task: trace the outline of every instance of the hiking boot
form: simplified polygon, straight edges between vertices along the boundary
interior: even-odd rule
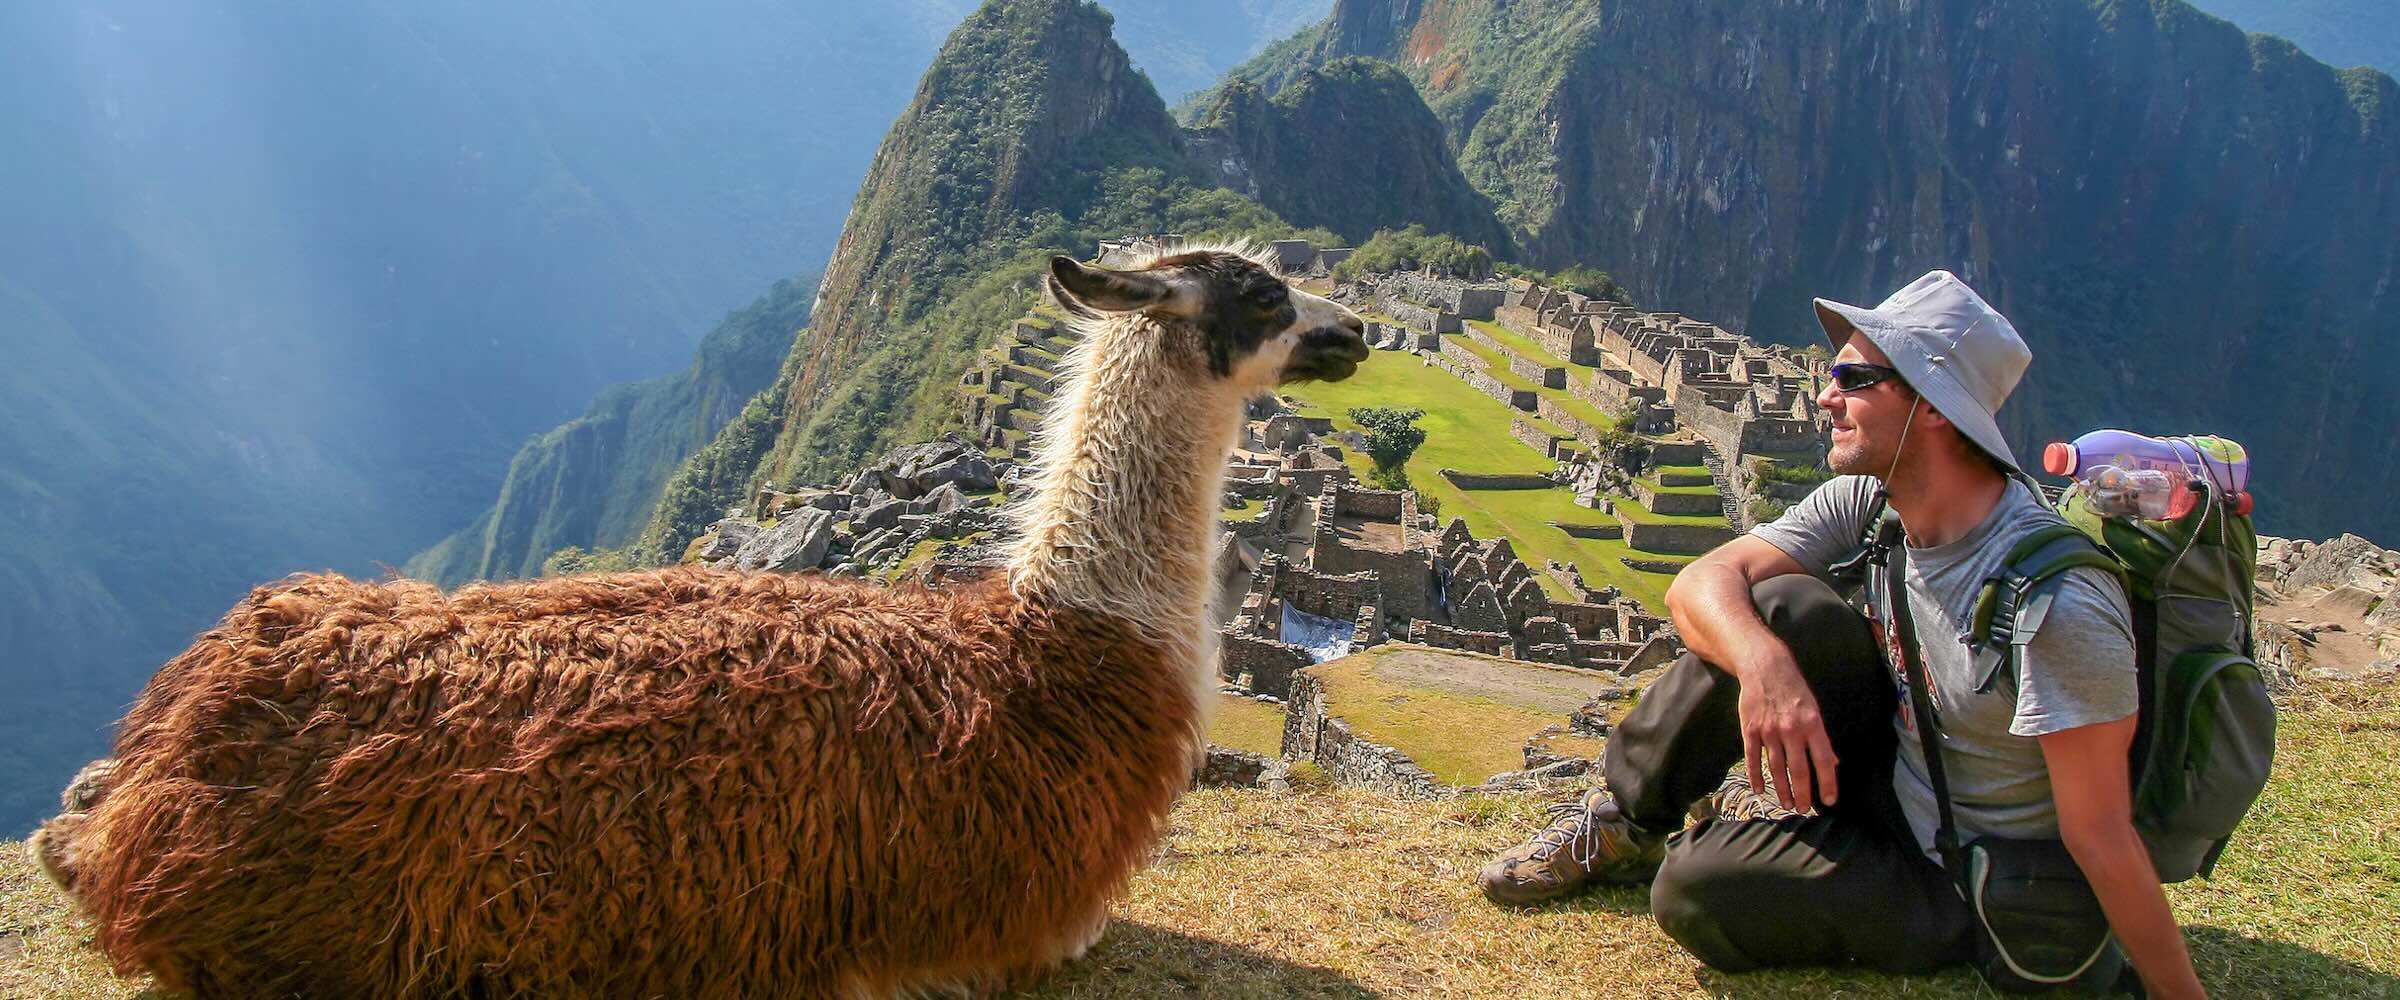
[[[1698,801],[1691,811],[1690,820],[1695,825],[1705,821],[1741,822],[1755,820],[1780,820],[1798,817],[1803,814],[1782,807],[1770,794],[1752,789],[1745,772],[1737,770],[1729,775],[1716,791]]]
[[[1561,898],[1595,884],[1637,884],[1651,879],[1664,859],[1665,837],[1640,831],[1624,818],[1607,790],[1598,787],[1578,800],[1551,806],[1555,820],[1531,840],[1507,852],[1483,868],[1478,878],[1482,891],[1493,901],[1505,904],[1530,904]]]

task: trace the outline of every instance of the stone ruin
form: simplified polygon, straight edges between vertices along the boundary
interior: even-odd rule
[[[838,575],[860,576],[890,570],[922,542],[959,540],[992,533],[997,527],[996,495],[1007,464],[997,464],[963,438],[949,435],[935,441],[896,448],[874,464],[838,484],[787,491],[764,487],[741,508],[727,513],[696,543],[698,560],[709,566],[791,572],[821,570]]]

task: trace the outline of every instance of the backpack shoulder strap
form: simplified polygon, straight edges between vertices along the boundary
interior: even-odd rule
[[[2122,581],[2124,571],[2120,562],[2084,532],[2068,524],[2055,523],[2034,530],[2012,548],[1999,574],[1986,580],[1978,594],[1965,639],[1974,653],[1978,693],[1989,693],[2004,676],[2015,677],[2021,669],[2025,651],[2043,625],[2055,601],[2056,581],[2071,569],[2086,568],[2100,570]]]

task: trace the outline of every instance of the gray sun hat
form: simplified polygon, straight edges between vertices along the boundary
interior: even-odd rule
[[[1837,352],[1853,330],[1863,335],[1888,357],[1902,378],[1970,440],[2017,475],[2023,474],[1994,417],[2031,362],[2031,353],[2008,320],[1954,274],[1935,269],[1870,309],[1819,298],[1814,301],[1817,316]]]

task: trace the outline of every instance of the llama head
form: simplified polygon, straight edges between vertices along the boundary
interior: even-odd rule
[[[1115,315],[1137,315],[1150,319],[1162,358],[1226,383],[1245,396],[1282,384],[1305,380],[1337,381],[1349,377],[1369,354],[1362,320],[1347,307],[1290,286],[1260,254],[1242,247],[1187,251],[1155,258],[1124,271],[1088,267],[1066,256],[1052,257],[1048,285],[1051,295],[1069,312],[1090,320]]]

